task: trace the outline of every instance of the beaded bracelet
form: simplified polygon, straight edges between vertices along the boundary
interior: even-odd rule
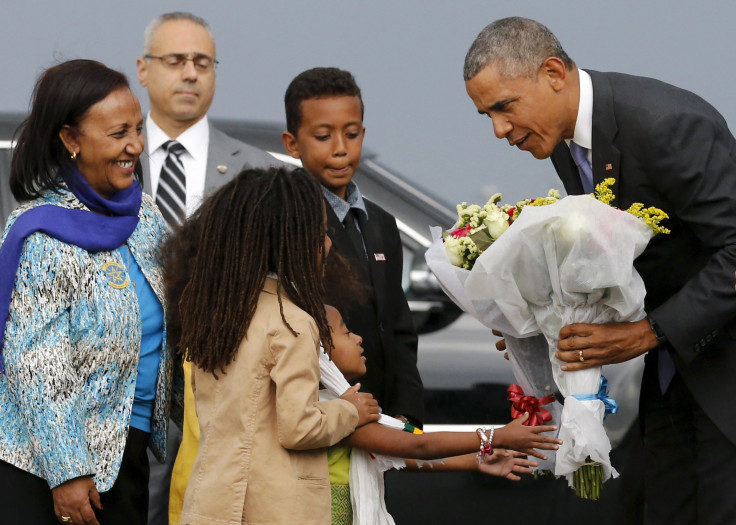
[[[489,438],[486,436],[486,428],[482,427],[475,430],[480,440],[479,451],[477,455],[477,460],[479,464],[482,462],[486,455],[491,455],[493,452],[492,444],[493,436],[495,431],[495,427],[491,427],[490,434]]]

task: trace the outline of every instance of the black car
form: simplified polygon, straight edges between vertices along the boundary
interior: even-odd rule
[[[443,292],[425,263],[424,254],[431,241],[428,226],[451,227],[456,218],[454,207],[433,196],[414,182],[400,176],[381,164],[376,155],[364,149],[361,164],[354,178],[362,193],[394,216],[401,235],[404,259],[403,286],[419,334],[418,366],[425,386],[425,431],[474,430],[480,426],[503,425],[511,419],[506,393],[507,386],[515,381],[510,365],[494,347],[496,339],[487,328],[459,310]],[[638,471],[640,447],[635,423],[642,363],[638,360],[611,368],[605,373],[621,407],[620,414],[607,419],[607,427],[613,444],[621,444],[613,454],[614,466],[627,474],[625,492],[622,479],[609,481],[604,487],[602,499],[597,502],[578,500],[563,480],[536,480],[528,477],[516,483],[471,472],[444,473],[418,472],[389,472],[386,476],[386,499],[388,508],[398,524],[447,524],[464,522],[517,524],[538,523],[636,523],[640,520],[640,479],[633,475]],[[232,136],[269,152],[284,162],[299,163],[284,153],[280,137],[284,126],[275,123],[213,120],[215,126]],[[0,116],[0,226],[15,205],[7,185],[13,134],[23,117],[17,114]]]

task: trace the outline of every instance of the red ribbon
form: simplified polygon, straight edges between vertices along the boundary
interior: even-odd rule
[[[539,399],[533,396],[524,395],[522,388],[516,384],[511,384],[507,390],[507,400],[512,401],[511,414],[514,419],[522,416],[525,412],[529,412],[529,419],[523,424],[526,426],[536,426],[544,424],[552,419],[551,413],[540,406],[548,404],[555,400],[554,394],[550,394]]]

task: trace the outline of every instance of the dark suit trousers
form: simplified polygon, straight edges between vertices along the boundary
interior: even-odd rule
[[[165,463],[159,463],[155,458],[152,452],[148,449],[148,458],[150,465],[150,477],[148,485],[149,492],[148,525],[169,525],[169,502],[170,486],[173,468],[177,453],[182,440],[182,432],[173,420],[169,420],[166,448],[167,457]]]
[[[736,524],[736,446],[730,442],[701,409],[680,376],[676,373],[665,395],[661,393],[657,376],[656,355],[649,355],[642,385],[641,415],[646,453],[645,470],[645,524],[689,525],[700,524],[705,525]],[[723,403],[734,403],[732,399],[723,399]]]

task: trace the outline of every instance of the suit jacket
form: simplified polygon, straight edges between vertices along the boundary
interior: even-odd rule
[[[701,407],[732,442],[736,443],[736,423],[730,403],[736,396],[736,297],[734,290],[736,263],[736,142],[723,117],[709,104],[695,94],[653,79],[620,74],[589,71],[593,85],[592,167],[595,185],[608,177],[614,177],[615,206],[625,209],[635,202],[662,208],[670,217],[664,224],[672,233],[654,237],[635,265],[647,287],[646,308],[666,335],[677,370]],[[578,172],[566,145],[563,141],[553,152],[552,161],[569,195],[583,192]]]
[[[91,252],[49,236],[40,231],[26,238],[17,272],[6,329],[4,355],[5,373],[0,375],[0,459],[44,479],[51,488],[76,477],[92,475],[99,492],[109,491],[118,477],[127,438],[129,421],[134,399],[141,340],[141,321],[139,303],[132,285],[119,289],[110,286],[106,265],[112,261],[124,268],[126,262],[116,250]],[[161,304],[165,308],[163,277],[157,256],[159,243],[166,235],[166,226],[150,195],[143,195],[138,224],[127,242],[134,257]],[[164,329],[160,361],[157,374],[150,446],[156,457],[162,460],[164,456],[171,399],[178,396],[172,392],[173,360]],[[0,247],[9,229],[25,211],[45,204],[70,209],[88,209],[66,188],[56,192],[49,190],[37,199],[26,202],[11,214],[0,242]]]
[[[193,365],[193,384],[197,410],[200,417],[200,443],[185,498],[181,524],[256,524],[330,524],[331,496],[326,449],[353,432],[358,421],[358,411],[346,400],[317,401],[320,372],[318,361],[319,335],[315,321],[286,296],[282,296],[283,314],[297,336],[283,323],[274,279],[266,279],[254,316],[233,360],[216,376]]]
[[[205,179],[204,198],[229,181],[241,171],[246,168],[268,167],[280,165],[279,161],[266,152],[235,139],[220,131],[210,123],[209,128],[210,134]],[[144,191],[151,193],[150,163],[146,159],[141,162],[143,174],[143,185]],[[223,174],[218,170],[218,166],[226,166],[226,170]]]
[[[386,413],[390,415],[404,414],[421,424],[424,412],[423,387],[417,367],[417,335],[402,285],[403,254],[401,241],[394,217],[372,202],[364,199],[368,215],[368,221],[363,216],[360,226],[369,261],[370,276],[357,272],[365,284],[371,287],[372,297],[368,303],[362,304],[352,301],[341,312],[349,329],[362,337],[367,361],[367,374],[359,380],[363,390],[372,393]],[[331,206],[326,204],[328,223],[333,250],[339,251],[356,268],[360,268],[355,249],[348,235]],[[326,289],[334,291],[334,286],[326,275]]]

